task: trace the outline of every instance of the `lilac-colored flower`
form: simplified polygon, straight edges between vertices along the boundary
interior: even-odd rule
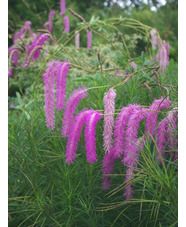
[[[86,118],[85,135],[85,145],[87,161],[88,163],[92,164],[97,161],[96,146],[96,137],[95,139],[96,133],[96,125],[98,121],[102,118],[102,114],[100,112],[92,110],[93,111],[89,113]]]
[[[176,136],[175,133],[177,126],[176,122],[178,121],[178,114],[177,110],[172,109],[174,110],[168,112],[167,115],[168,124],[167,127],[167,131],[168,143],[169,147],[171,150],[174,149],[176,150],[178,147],[178,141]],[[171,156],[173,156],[173,152],[170,152]],[[176,153],[175,155],[177,155]]]
[[[132,113],[131,117],[128,122],[128,127],[126,131],[126,135],[125,152],[125,157],[123,161],[125,165],[127,165],[128,170],[127,171],[131,173],[128,175],[133,175],[133,168],[137,167],[137,161],[139,157],[139,149],[137,146],[138,142],[137,138],[138,134],[138,130],[140,122],[146,117],[147,109],[143,108],[140,110],[134,110],[133,115]],[[128,201],[132,198],[132,194],[133,192],[131,186],[132,188],[132,185],[127,187],[124,195],[126,196],[126,201]],[[126,184],[131,178],[131,176],[127,176],[125,180]]]
[[[137,67],[134,61],[133,60],[130,64],[130,68],[131,67],[135,69],[137,68]]]
[[[37,36],[37,37],[33,42],[31,46],[28,46],[30,47],[26,49],[26,53],[27,59],[26,57],[24,64],[22,65],[26,68],[27,68],[29,63],[29,59],[28,59],[29,57],[31,61],[32,60],[37,61],[37,60],[39,57],[40,53],[40,49],[38,49],[36,48],[43,45],[45,41],[49,39],[49,35],[46,33],[42,33]]]
[[[64,15],[66,10],[65,1],[66,0],[60,0],[60,15]]]
[[[73,91],[66,104],[64,113],[63,117],[62,134],[65,139],[69,134],[71,129],[71,125],[73,124],[74,118],[74,114],[77,107],[81,99],[84,99],[87,95],[87,90],[84,86]]]
[[[57,75],[56,92],[56,109],[62,110],[64,107],[65,98],[66,90],[66,82],[67,74],[69,67],[69,62],[62,62],[58,69]]]
[[[79,31],[75,31],[75,47],[78,49],[80,46],[80,35]]]
[[[11,77],[12,75],[12,69],[9,69],[8,73],[8,77]]]
[[[155,50],[156,49],[158,44],[157,41],[157,36],[158,38],[157,31],[154,29],[153,28],[150,32],[151,38],[152,49]]]
[[[102,173],[103,175],[106,174],[112,174],[114,166],[114,163],[116,158],[114,154],[114,152],[115,151],[111,150],[105,154],[102,166]],[[102,179],[103,177],[103,181],[102,185],[103,189],[107,189],[109,188],[111,184],[111,180],[109,176],[103,176]]]
[[[92,31],[89,31],[87,28],[87,49],[90,50],[92,46]]]
[[[120,158],[124,153],[125,135],[126,131],[126,127],[128,123],[129,119],[132,114],[132,112],[141,107],[138,105],[130,105],[126,107],[124,107],[122,108],[120,113],[117,115],[115,123],[114,134],[114,154],[116,158]]]
[[[125,157],[123,161],[125,165],[130,166],[137,167],[137,163],[136,160],[138,160],[139,150],[140,149],[136,146],[137,142],[138,130],[140,122],[145,118],[147,113],[148,109],[143,108],[140,110],[138,109],[133,111],[133,112],[128,122],[126,133],[125,153]]]
[[[53,25],[52,21],[53,23],[53,16],[56,14],[54,10],[51,10],[49,14],[48,19],[49,24],[48,29],[49,32],[52,32]]]
[[[145,123],[146,131],[147,136],[148,134],[153,136],[156,132],[157,122],[159,113],[161,110],[161,109],[170,107],[171,102],[167,99],[164,99],[162,96],[161,99],[157,100],[155,100],[149,108],[149,112],[147,113],[146,120],[146,125]]]
[[[11,104],[10,105],[10,109],[13,109],[15,105],[13,103]]]
[[[111,87],[107,93],[105,93],[104,100],[104,130],[103,134],[104,140],[104,149],[106,153],[112,149],[113,142],[112,138],[114,123],[114,119],[113,115],[115,111],[115,100],[116,94],[114,89],[112,88]]]
[[[161,155],[159,154],[160,152],[163,159],[165,158],[165,152],[161,152],[165,149],[165,147],[167,144],[167,128],[168,122],[167,118],[164,118],[160,123],[158,127],[157,134],[157,145],[159,152],[157,150],[157,161],[161,163],[160,156]]]
[[[13,62],[16,67],[18,66],[19,55],[18,52],[20,53],[23,51],[20,49],[16,48],[12,50],[17,50],[13,53],[12,58]]]
[[[126,197],[126,201],[130,201],[132,199],[134,191],[133,192],[132,186],[135,184],[131,182],[132,178],[134,174],[133,168],[132,167],[128,167],[126,171],[126,177],[125,182],[127,186],[125,187],[125,191],[124,196]]]
[[[70,27],[69,18],[66,16],[64,16],[64,22],[65,30],[64,31],[65,33],[69,33],[70,29]]]
[[[75,160],[76,155],[78,146],[78,144],[81,134],[81,132],[86,121],[87,114],[88,114],[93,110],[84,110],[80,112],[79,112],[75,118],[72,125],[71,126],[70,134],[68,138],[67,144],[65,158],[66,156],[66,163],[69,164],[74,162]]]
[[[52,64],[49,64],[47,69],[46,72],[47,73],[44,73],[42,77],[43,77],[44,83],[45,102],[45,106],[46,122],[48,128],[52,130],[55,128],[54,111],[54,88],[55,76],[54,71],[55,67],[60,63],[52,61]]]

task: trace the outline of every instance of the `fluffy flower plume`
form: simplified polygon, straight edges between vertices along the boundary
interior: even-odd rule
[[[134,168],[137,167],[137,161],[139,157],[139,148],[137,147],[138,139],[137,141],[138,131],[139,125],[142,120],[146,117],[147,109],[143,108],[140,110],[134,110],[133,115],[132,113],[131,117],[128,122],[128,127],[126,133],[125,155],[125,157],[123,161],[126,166],[127,164],[127,173],[129,173],[125,180],[126,183],[131,180],[132,176],[133,174],[134,176]],[[125,189],[126,202],[127,201],[129,201],[132,197],[132,193],[133,193],[131,184],[129,184]]]
[[[92,31],[87,30],[87,49],[90,50],[92,46]]]
[[[50,32],[52,32],[53,24],[53,18],[55,14],[56,14],[54,10],[51,10],[48,16],[48,22],[45,22],[44,27]]]
[[[163,159],[165,158],[165,152],[162,152],[164,149],[166,145],[167,141],[167,128],[168,122],[167,118],[164,118],[160,123],[158,127],[157,134],[157,145],[159,152],[157,151],[157,158],[158,162],[162,163],[161,162],[160,160],[160,156],[159,151],[160,152]]]
[[[102,167],[102,173],[103,175],[108,174],[112,174],[114,168],[114,164],[116,157],[115,159],[114,151],[112,150],[109,151],[111,152],[107,152],[104,157]],[[107,189],[109,188],[111,184],[111,180],[109,176],[103,176],[103,181],[102,185],[103,189]]]
[[[23,39],[26,31],[27,32],[28,32],[29,35],[31,31],[31,26],[30,28],[31,22],[29,21],[25,21],[24,26],[19,30],[21,31],[16,32],[13,38],[13,43],[14,45],[21,40],[20,39],[20,38]]]
[[[157,47],[157,43],[158,45],[157,40],[157,36],[158,38],[157,31],[154,29],[153,28],[150,32],[151,38],[152,49],[155,50]]]
[[[88,114],[92,112],[92,110],[84,110],[80,112],[79,112],[75,118],[72,125],[71,126],[70,134],[68,138],[66,150],[66,156],[65,154],[66,159],[66,163],[69,164],[74,162],[75,160],[76,155],[78,146],[78,144],[81,134],[82,129],[86,121],[86,118]]]
[[[69,18],[66,16],[64,16],[64,22],[65,30],[64,31],[65,33],[69,33],[70,29],[70,27]]]
[[[80,46],[80,35],[79,31],[75,31],[75,47],[78,49]]]
[[[104,130],[103,134],[104,140],[104,148],[105,152],[109,152],[112,148],[113,142],[112,138],[114,122],[114,118],[113,115],[115,111],[115,100],[116,94],[114,89],[110,88],[108,92],[105,94],[104,99]]]
[[[66,0],[60,0],[60,15],[64,15],[66,10],[65,1]]]
[[[128,122],[131,115],[134,110],[140,108],[140,106],[138,105],[130,105],[126,107],[123,107],[121,110],[121,111],[116,118],[114,132],[114,154],[116,158],[120,158],[124,153],[125,135],[126,127]]]
[[[45,102],[45,106],[46,122],[48,128],[52,130],[53,130],[55,126],[54,115],[54,91],[55,73],[55,68],[59,63],[60,62],[56,62],[52,61],[53,62],[50,62],[47,69],[46,68],[46,73],[44,73],[42,77],[43,77],[44,83]]]
[[[87,161],[88,163],[92,164],[97,161],[96,146],[96,137],[95,139],[96,131],[96,125],[98,121],[102,118],[102,114],[100,112],[92,110],[93,111],[89,113],[86,118],[85,136],[85,145]]]
[[[29,61],[29,57],[30,59],[31,60],[35,60],[36,62],[39,57],[40,53],[40,49],[38,49],[36,48],[43,45],[45,41],[49,39],[49,35],[47,33],[41,34],[43,33],[39,34],[37,38],[33,41],[32,45],[27,48],[26,50],[26,54],[27,58],[26,57],[24,64],[22,65],[26,68],[28,67]]]
[[[149,112],[147,113],[146,120],[146,134],[154,135],[154,134],[156,131],[157,122],[159,113],[160,110],[164,108],[168,108],[169,107],[171,103],[168,99],[164,99],[162,96],[161,99],[157,100],[155,100],[149,108]]]
[[[69,135],[70,131],[71,125],[73,122],[74,118],[74,114],[77,107],[81,99],[84,99],[87,95],[87,91],[85,87],[81,87],[73,91],[66,104],[64,113],[62,129],[62,134],[64,137],[65,138]]]
[[[59,67],[58,70],[57,75],[56,92],[56,109],[62,110],[64,107],[65,98],[66,90],[66,82],[67,74],[69,67],[69,62],[62,62]]]

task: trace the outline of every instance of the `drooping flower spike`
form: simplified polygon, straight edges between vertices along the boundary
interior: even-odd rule
[[[71,95],[67,101],[65,108],[63,117],[62,130],[62,134],[65,139],[69,134],[71,129],[71,125],[73,124],[74,118],[74,114],[77,107],[80,101],[80,100],[84,99],[87,95],[87,90],[84,86],[73,91]]]
[[[92,110],[87,110],[85,109],[78,113],[73,122],[71,125],[70,132],[67,143],[65,158],[66,156],[66,163],[69,164],[74,162],[77,154],[78,143],[81,135],[81,132],[86,121],[86,116],[92,112]]]
[[[96,133],[96,125],[98,121],[102,118],[102,114],[100,112],[92,110],[93,111],[89,113],[86,118],[85,135],[85,145],[87,161],[88,163],[92,164],[97,161],[96,146],[96,137],[95,139]]]
[[[78,49],[80,46],[80,35],[79,31],[75,31],[75,47]]]
[[[87,49],[90,50],[92,46],[92,31],[87,30]]]
[[[65,0],[60,0],[60,15],[64,15],[66,10]]]

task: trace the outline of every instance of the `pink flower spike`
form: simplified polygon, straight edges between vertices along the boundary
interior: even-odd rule
[[[92,46],[92,31],[87,30],[87,49],[90,50]]]
[[[61,63],[61,64],[58,69],[57,75],[56,92],[56,109],[59,109],[61,111],[64,107],[65,98],[66,90],[66,82],[67,74],[69,67],[69,62],[65,62]]]
[[[67,33],[69,33],[70,29],[70,26],[69,19],[66,15],[64,18],[64,24],[65,28],[64,32]]]
[[[103,134],[104,140],[104,149],[106,153],[112,149],[113,142],[112,138],[114,122],[114,118],[113,115],[115,111],[115,100],[116,94],[114,89],[110,88],[108,92],[106,94],[105,92],[104,101],[104,130]]]
[[[85,145],[87,161],[88,163],[92,164],[97,161],[96,146],[95,135],[96,137],[96,125],[98,121],[102,118],[102,114],[100,112],[92,110],[93,111],[89,113],[86,118],[85,136]]]
[[[45,102],[45,106],[46,122],[48,128],[52,130],[55,128],[54,113],[54,83],[55,79],[54,68],[60,63],[58,62],[52,62],[52,64],[49,63],[49,65],[46,71],[46,73],[44,73],[42,77],[43,77],[44,83]]]
[[[134,174],[133,169],[130,167],[128,167],[126,171],[126,176],[125,183],[128,185],[125,187],[125,191],[124,196],[126,197],[126,201],[130,201],[132,199],[134,191],[133,193],[133,191],[132,187],[133,183],[130,182],[132,178],[132,177]]]
[[[71,126],[70,134],[68,138],[67,144],[65,158],[66,156],[66,163],[69,164],[74,162],[75,160],[77,150],[78,146],[78,144],[81,134],[81,132],[86,121],[86,116],[93,110],[84,110],[80,112],[79,112],[75,118],[73,124]]]
[[[61,12],[60,10],[60,15],[64,15],[66,10],[65,1],[66,0],[60,0],[60,8]]]
[[[147,136],[149,134],[153,136],[156,132],[157,122],[159,113],[163,108],[167,108],[170,107],[171,103],[167,98],[165,100],[162,96],[161,99],[157,100],[155,100],[149,108],[149,110],[146,117],[146,125],[145,123],[146,132]]]
[[[114,134],[114,154],[116,158],[120,158],[124,153],[125,135],[126,131],[126,127],[128,122],[131,115],[134,110],[140,108],[140,106],[138,105],[130,105],[126,107],[124,107],[122,108],[120,113],[117,115],[115,123]]]
[[[69,135],[71,127],[71,125],[73,122],[74,118],[74,114],[77,107],[81,99],[84,99],[87,95],[87,90],[84,86],[73,91],[66,104],[63,117],[62,132],[63,137],[65,138]]]
[[[113,150],[110,150],[110,151],[106,153],[103,160],[102,169],[102,173],[103,175],[106,174],[112,174],[114,166],[114,163],[116,158],[115,158]],[[102,179],[103,177],[103,181],[102,185],[103,189],[109,189],[109,188],[111,184],[111,180],[109,176],[103,176]]]

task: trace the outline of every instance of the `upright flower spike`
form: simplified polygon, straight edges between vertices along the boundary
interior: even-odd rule
[[[65,30],[64,31],[65,33],[69,33],[70,29],[70,27],[69,18],[66,16],[64,16],[64,22]]]
[[[109,176],[103,176],[107,174],[112,174],[114,167],[114,163],[116,159],[115,154],[114,156],[114,152],[115,151],[111,150],[105,154],[103,161],[102,167],[103,181],[102,185],[103,189],[109,189],[109,188],[111,184],[111,180]]]
[[[166,109],[166,108],[170,107],[171,102],[166,98],[165,100],[162,96],[159,100],[155,100],[149,108],[149,110],[146,117],[146,125],[145,123],[146,131],[147,136],[148,134],[153,136],[156,132],[156,129],[158,117],[160,111],[164,108]]]
[[[81,134],[82,129],[86,121],[86,119],[87,115],[93,110],[84,110],[80,112],[79,112],[75,118],[72,125],[71,126],[70,134],[68,138],[67,144],[65,158],[66,156],[66,163],[69,164],[74,162],[75,160],[76,155],[78,146],[78,144]]]
[[[51,10],[48,17],[48,23],[49,21],[48,30],[50,32],[52,32],[53,24],[53,18],[55,14],[56,14],[54,10]]]
[[[116,118],[114,132],[114,154],[116,158],[121,158],[121,157],[124,153],[125,135],[126,131],[126,127],[128,122],[131,115],[134,110],[140,108],[140,106],[138,105],[128,105],[127,107],[123,107],[120,112]]]
[[[45,107],[46,123],[48,128],[52,130],[55,128],[54,111],[54,88],[55,76],[54,71],[55,67],[60,63],[58,62],[53,62],[55,61],[51,62],[50,62],[46,71],[46,73],[44,73],[42,77],[43,77],[44,83],[45,102]]]
[[[87,49],[90,50],[92,46],[92,31],[89,31],[87,28]]]
[[[80,46],[80,35],[79,31],[75,31],[75,47],[78,49]]]
[[[66,138],[70,133],[72,123],[73,125],[74,118],[74,114],[77,107],[80,101],[80,100],[84,99],[87,95],[87,90],[84,86],[73,91],[66,104],[63,117],[62,132],[63,137]]]
[[[114,89],[110,88],[108,92],[105,94],[104,99],[104,130],[103,134],[104,140],[104,148],[105,152],[109,152],[112,148],[113,142],[112,138],[114,122],[114,118],[113,115],[115,111],[115,100],[116,94]]]
[[[65,0],[60,0],[60,15],[64,15],[66,10]]]
[[[61,111],[64,107],[65,98],[66,90],[66,82],[67,74],[69,67],[69,62],[62,62],[58,69],[57,75],[56,92],[56,109],[59,109]]]
[[[92,164],[97,161],[96,146],[96,137],[95,139],[96,131],[96,125],[98,121],[102,118],[102,114],[100,112],[92,110],[93,111],[89,113],[86,118],[85,135],[85,145],[87,161],[88,163]]]

